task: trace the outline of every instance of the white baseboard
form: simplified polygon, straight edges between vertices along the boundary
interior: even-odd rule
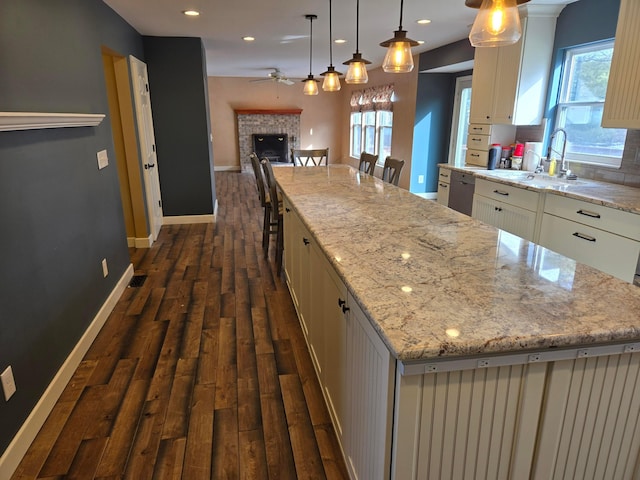
[[[150,248],[153,243],[153,238],[150,234],[149,237],[143,238],[127,237],[127,244],[129,248]]]
[[[421,193],[411,192],[415,195],[419,196],[423,198],[433,200],[437,199],[437,192],[433,192]]]
[[[134,272],[133,265],[130,264],[104,303],[79,341],[75,346],[49,385],[24,423],[0,458],[0,480],[9,480],[13,474],[65,388],[88,350],[98,334],[126,288],[130,282]]]
[[[163,225],[195,224],[196,223],[213,223],[216,217],[212,214],[205,215],[195,215],[173,216],[163,216]]]
[[[214,172],[217,171],[242,171],[242,167],[240,166],[215,166],[214,168]]]

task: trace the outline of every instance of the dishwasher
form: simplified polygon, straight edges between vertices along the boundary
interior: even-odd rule
[[[473,174],[453,170],[451,174],[448,206],[453,209],[469,216],[471,216],[472,210],[473,198],[475,186],[475,179]]]

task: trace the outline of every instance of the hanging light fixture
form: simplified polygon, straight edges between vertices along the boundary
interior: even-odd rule
[[[480,8],[473,25],[469,37],[471,45],[475,47],[496,47],[510,45],[516,43],[519,39],[521,35],[521,28],[518,5],[528,2],[530,0],[480,0],[466,0],[465,5],[474,8]]]
[[[357,7],[356,10],[356,52],[353,54],[353,58],[342,63],[349,66],[346,74],[345,81],[348,84],[363,84],[368,82],[368,74],[365,66],[371,63],[371,62],[363,58],[359,50],[359,0],[356,0]]]
[[[330,64],[325,72],[320,75],[324,77],[322,88],[322,90],[331,92],[334,91],[339,91],[341,87],[340,81],[340,77],[341,73],[336,71],[332,63],[332,45],[333,41],[332,34],[332,0],[329,0],[329,32],[330,54]]]
[[[307,79],[303,80],[304,84],[303,93],[306,95],[318,95],[318,80],[315,79],[312,73],[312,23],[314,19],[317,19],[317,15],[312,14],[308,14],[304,16],[310,21],[310,53],[309,57],[310,69]]]
[[[401,0],[400,7],[400,16],[399,29],[394,32],[394,37],[381,43],[380,46],[388,48],[382,67],[385,72],[390,73],[407,73],[412,71],[414,66],[411,50],[411,47],[419,45],[417,41],[405,37],[407,32],[402,28],[403,0]]]

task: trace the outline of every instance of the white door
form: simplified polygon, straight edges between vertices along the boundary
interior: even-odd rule
[[[449,164],[457,166],[464,166],[467,147],[467,135],[469,120],[471,96],[471,76],[456,78],[456,86],[450,145]]]
[[[161,194],[158,173],[158,163],[157,159],[150,97],[146,64],[130,55],[130,61],[134,90],[134,99],[139,139],[139,144],[143,169],[148,221],[153,240],[156,240],[163,222],[163,216]]]

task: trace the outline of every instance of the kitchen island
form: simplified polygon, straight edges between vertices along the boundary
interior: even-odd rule
[[[354,478],[529,478],[608,477],[613,471],[624,472],[619,478],[634,478],[640,443],[640,364],[640,295],[640,289],[515,236],[340,164],[327,167],[274,169],[285,201],[285,273],[350,471]]]

